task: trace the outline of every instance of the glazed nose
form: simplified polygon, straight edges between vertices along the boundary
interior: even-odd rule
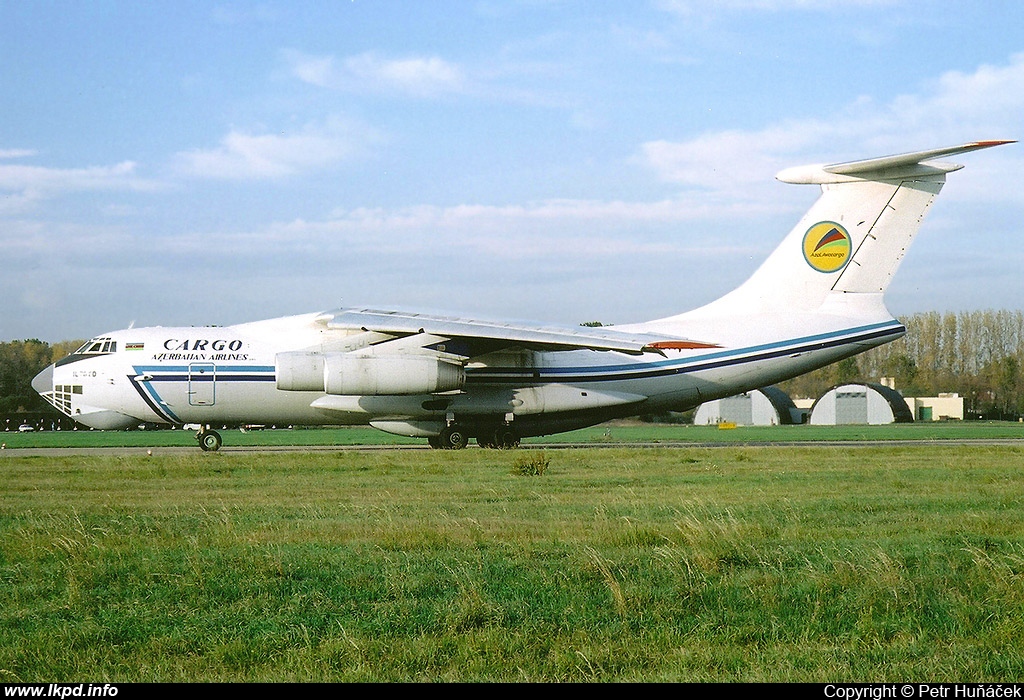
[[[40,394],[53,391],[53,380],[54,366],[51,364],[35,376],[31,383],[33,389]]]

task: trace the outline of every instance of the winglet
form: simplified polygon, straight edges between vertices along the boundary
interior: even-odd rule
[[[946,156],[952,156],[1015,142],[1011,140],[988,140],[973,142],[956,146],[835,164],[799,166],[786,169],[778,173],[775,177],[780,181],[795,184],[830,184],[860,180],[887,179],[919,175],[946,173],[961,169],[960,165],[948,163],[929,163],[929,161]]]

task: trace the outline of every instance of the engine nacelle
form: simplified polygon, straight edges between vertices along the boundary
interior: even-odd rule
[[[325,356],[324,391],[329,394],[370,396],[427,394],[462,389],[465,381],[465,371],[462,364],[427,355],[357,356],[345,354]]]
[[[358,355],[347,353],[300,352],[279,353],[276,357],[276,374],[277,388],[286,391],[316,391],[334,395],[372,396],[429,394],[462,389],[465,382],[465,369],[461,363],[430,355]]]
[[[285,391],[324,391],[324,353],[296,351],[292,352],[278,353],[275,357],[275,372],[277,389]]]

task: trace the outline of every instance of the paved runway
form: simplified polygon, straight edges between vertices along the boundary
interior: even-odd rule
[[[985,445],[994,446],[1016,446],[1024,448],[1024,439],[982,439],[906,440],[781,441],[735,442],[612,442],[590,443],[542,443],[522,444],[518,450],[611,449],[699,449],[741,447],[781,447],[785,448],[806,447],[857,448],[888,446],[892,447]],[[0,449],[0,459],[7,457],[88,455],[151,456],[179,454],[242,455],[281,452],[336,452],[341,451],[428,450],[432,449],[424,443],[423,445],[362,445],[226,446],[214,453],[204,453],[196,446],[122,447],[12,448]],[[483,449],[471,444],[466,450]]]

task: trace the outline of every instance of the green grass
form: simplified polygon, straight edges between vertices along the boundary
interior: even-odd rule
[[[844,449],[809,446],[546,450],[543,470],[520,470],[524,452],[491,450],[332,452],[26,456],[8,453],[0,462],[0,681],[811,681],[1017,681],[1024,669],[1024,448],[1013,446],[878,446]]]

